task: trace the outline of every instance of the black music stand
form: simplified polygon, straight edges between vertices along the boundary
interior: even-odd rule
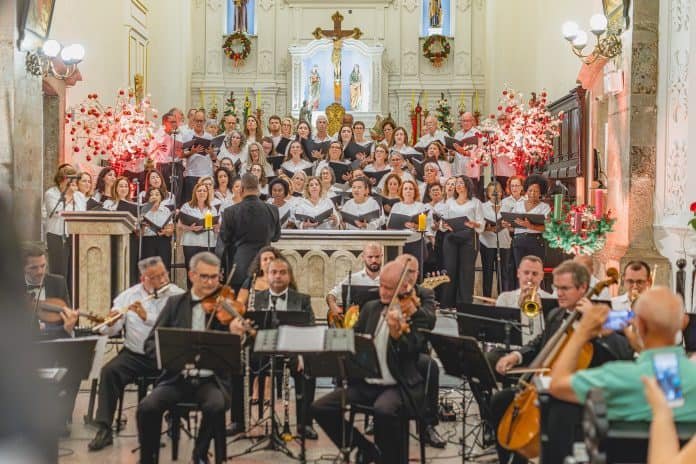
[[[350,406],[347,401],[346,394],[349,380],[362,380],[366,378],[381,378],[382,374],[372,336],[361,334],[353,334],[353,329],[328,329],[336,334],[330,337],[327,330],[327,341],[331,340],[331,345],[325,344],[326,348],[323,352],[304,355],[305,368],[315,377],[336,377],[340,382],[342,387],[341,402],[341,417],[350,412]],[[349,444],[343,441],[340,450],[343,461],[348,464],[351,450]],[[346,440],[345,425],[346,421],[342,420],[342,440]],[[346,336],[351,338],[346,340]],[[349,350],[352,345],[353,350]]]
[[[278,328],[284,326],[310,326],[310,313],[303,311],[277,311],[272,305],[269,310],[246,311],[245,316],[259,329],[254,342],[254,353],[269,354],[270,358],[270,373],[271,391],[270,406],[271,434],[248,448],[243,454],[264,450],[279,451],[294,459],[298,459],[287,447],[280,435],[279,427],[275,415],[276,385],[274,380],[275,370],[275,362],[277,357],[283,357],[283,354],[276,351],[278,339]],[[301,439],[301,445],[304,449],[304,433]],[[264,447],[260,446],[268,439],[268,444]]]
[[[232,375],[238,375],[242,374],[241,357],[241,337],[227,332],[215,331],[200,331],[181,328],[158,327],[155,332],[156,356],[158,368],[176,372],[197,369],[222,370],[231,371]]]
[[[459,304],[456,311],[459,335],[466,336],[490,343],[504,344],[508,351],[511,345],[522,345],[522,329],[520,309],[473,304]]]
[[[434,332],[424,329],[418,329],[425,333],[443,365],[446,374],[460,378],[467,382],[475,397],[484,398],[483,392],[491,392],[497,388],[495,377],[492,369],[480,347],[478,342],[474,337],[454,336]],[[463,412],[462,429],[462,463],[466,461],[466,416]],[[464,394],[462,396],[462,411],[466,411]],[[485,403],[479,400],[479,409]]]

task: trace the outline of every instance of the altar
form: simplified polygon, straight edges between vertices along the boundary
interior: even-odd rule
[[[411,233],[407,231],[329,230],[283,230],[280,241],[274,244],[288,260],[292,266],[299,291],[310,295],[314,312],[317,319],[325,319],[327,308],[325,300],[326,295],[337,283],[347,277],[349,270],[358,271],[363,267],[361,254],[364,244],[375,241],[384,247],[384,263],[403,253],[403,245]]]

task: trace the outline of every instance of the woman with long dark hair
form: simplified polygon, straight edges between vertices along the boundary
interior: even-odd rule
[[[105,167],[98,173],[93,199],[96,201],[102,203],[111,197],[113,186],[116,180],[116,171],[110,167]]]
[[[174,230],[174,226],[172,220],[172,212],[164,203],[165,192],[166,187],[163,185],[159,187],[150,187],[147,193],[146,201],[152,205],[148,212],[144,214],[142,253],[140,259],[156,256],[160,256],[169,270],[172,260],[172,245],[171,240]]]
[[[514,227],[514,235],[512,243],[512,249],[516,270],[524,256],[533,255],[538,257],[544,262],[546,253],[545,241],[542,235],[545,230],[544,224],[533,224],[526,218],[524,219],[516,219],[515,224],[503,224]],[[524,187],[526,194],[526,199],[517,202],[512,212],[524,214],[537,214],[547,217],[551,210],[549,205],[541,201],[542,196],[546,194],[548,186],[548,182],[545,177],[538,175],[532,175],[525,180]]]

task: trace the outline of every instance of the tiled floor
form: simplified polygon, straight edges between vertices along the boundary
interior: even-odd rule
[[[87,452],[87,444],[92,439],[95,432],[93,428],[84,425],[82,420],[88,405],[88,392],[81,392],[78,396],[71,437],[60,442],[60,464],[96,463],[101,464],[112,464],[135,463],[138,459],[138,454],[131,451],[139,445],[135,433],[135,412],[136,392],[126,392],[124,414],[127,421],[125,429],[114,440],[114,445],[94,453]],[[426,448],[427,461],[435,463],[453,463],[462,462],[460,441],[461,431],[461,421],[459,417],[457,422],[441,423],[438,428],[443,437],[447,438],[450,442],[445,449]],[[251,440],[245,439],[228,444],[228,456],[234,457],[232,462],[245,463],[266,463],[271,462],[275,464],[298,462],[277,451],[263,451],[243,454],[252,444]],[[320,440],[307,442],[307,462],[331,462],[337,456],[337,450],[323,433],[316,425]],[[182,434],[179,458],[177,462],[188,463],[192,447],[192,440]],[[166,445],[162,448],[160,463],[171,463],[171,441],[165,437],[161,441]],[[410,441],[411,462],[419,462],[418,442],[413,437]],[[491,462],[491,454],[481,458],[467,459],[467,462]],[[478,417],[467,417],[467,431],[478,421]],[[299,452],[299,445],[292,441],[288,446],[295,455]],[[450,400],[458,404],[459,398],[456,393],[450,393]],[[254,434],[263,433],[263,427],[250,431]],[[318,389],[317,396],[327,393],[327,389]],[[282,408],[279,403],[276,410],[281,414]],[[289,417],[294,418],[292,410]],[[477,455],[481,451],[476,449]],[[363,419],[358,419],[361,424]]]

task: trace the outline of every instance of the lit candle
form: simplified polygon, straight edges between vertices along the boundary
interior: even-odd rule
[[[474,95],[474,112],[477,113],[479,112],[479,97],[478,92],[479,91],[475,90]]]
[[[579,234],[582,228],[582,213],[579,211],[575,211],[574,218],[574,222],[573,227],[574,233]]]
[[[213,225],[213,216],[210,210],[207,210],[204,216],[204,228],[210,230],[208,229],[212,229]]]
[[[563,201],[563,193],[553,194],[554,201],[553,216],[553,221],[557,221],[561,220],[562,207]]]
[[[423,212],[419,214],[418,219],[418,232],[425,232],[426,230],[426,222],[427,218],[426,214]]]
[[[603,216],[604,212],[604,189],[594,189],[594,201],[595,215],[599,220]]]

